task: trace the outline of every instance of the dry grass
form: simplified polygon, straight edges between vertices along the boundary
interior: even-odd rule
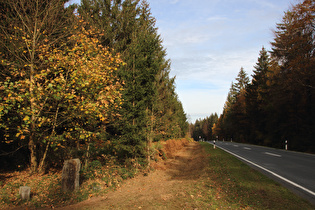
[[[176,152],[180,150],[184,147],[188,145],[190,141],[186,139],[171,139],[161,143],[163,146],[161,150],[166,156],[168,158],[173,158],[173,156]]]

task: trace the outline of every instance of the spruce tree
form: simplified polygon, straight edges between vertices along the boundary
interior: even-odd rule
[[[247,115],[250,121],[250,138],[249,138],[252,143],[263,144],[269,144],[266,140],[265,123],[266,112],[268,100],[268,88],[267,84],[268,78],[268,74],[270,70],[270,59],[268,54],[264,47],[261,49],[258,61],[254,67],[254,74],[252,75],[252,79],[251,83],[247,86],[246,91],[246,105]]]
[[[240,94],[243,89],[244,91],[249,82],[249,79],[243,67],[242,66],[236,78],[237,83],[234,83],[234,88],[237,94]]]
[[[123,100],[122,109],[119,111],[121,116],[117,122],[107,124],[107,130],[112,138],[114,147],[121,157],[144,157],[148,152],[148,148],[152,141],[160,139],[183,136],[187,129],[186,116],[175,92],[174,79],[169,77],[169,61],[165,59],[166,53],[162,45],[162,41],[155,26],[155,20],[150,11],[149,4],[145,1],[140,2],[133,0],[118,1],[94,0],[84,0],[78,10],[85,20],[92,23],[100,29],[100,40],[116,52],[120,53],[125,65],[119,69],[118,75],[124,83]]]
[[[246,115],[245,96],[246,88],[249,82],[249,79],[242,66],[236,78],[236,82],[232,82],[230,90],[228,94],[227,100],[225,103],[223,113],[220,117],[219,123],[216,126],[217,134],[220,133],[223,138],[228,139],[233,138],[237,138],[242,141],[246,140],[248,135],[246,127],[248,123]]]

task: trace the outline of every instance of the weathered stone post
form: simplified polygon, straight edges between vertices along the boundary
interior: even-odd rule
[[[19,193],[21,197],[22,200],[29,200],[30,198],[31,188],[27,186],[21,186],[19,189]]]
[[[81,165],[81,164],[79,159],[73,159],[69,160],[65,160],[64,164],[62,172],[62,190],[65,191],[73,191],[78,189],[79,187],[79,173]]]

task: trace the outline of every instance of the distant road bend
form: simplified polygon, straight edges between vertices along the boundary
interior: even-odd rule
[[[260,171],[289,188],[315,205],[315,155],[271,148],[231,142],[216,141],[215,145],[225,151],[235,156],[244,162]],[[212,140],[210,143],[213,144]]]

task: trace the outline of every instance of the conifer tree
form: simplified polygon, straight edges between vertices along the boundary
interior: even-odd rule
[[[155,27],[155,21],[151,14],[147,3],[143,1],[139,9],[139,16],[136,20],[136,28],[134,28],[133,35],[131,42],[124,54],[124,59],[127,64],[119,73],[121,77],[125,82],[124,101],[123,108],[121,111],[122,118],[119,138],[119,142],[124,145],[126,149],[130,148],[123,153],[129,156],[145,156],[145,149],[152,140],[153,127],[155,122],[154,117],[156,110],[154,110],[154,104],[157,100],[156,77],[160,70],[160,64],[161,45],[160,40]]]
[[[227,100],[224,107],[223,113],[220,117],[219,123],[216,127],[216,130],[220,130],[221,137],[226,139],[235,138],[240,138],[243,142],[247,138],[248,134],[246,127],[248,123],[246,115],[245,98],[246,88],[249,82],[249,79],[242,66],[236,78],[236,83],[232,82],[230,90],[228,94]]]
[[[315,96],[314,49],[314,15],[315,2],[311,0],[304,0],[303,2],[296,5],[286,12],[281,23],[277,25],[277,29],[275,32],[275,38],[272,44],[272,53],[271,51],[274,72],[273,73],[271,97],[271,105],[275,108],[274,113],[278,116],[269,120],[269,128],[281,125],[274,134],[274,138],[280,139],[275,145],[281,145],[286,138],[291,138],[291,146],[299,149],[307,147],[306,145],[313,145],[314,125],[314,102]],[[301,138],[306,143],[301,143]]]
[[[314,111],[315,92],[314,83],[315,79],[314,66],[314,14],[315,2],[312,0],[305,0],[296,5],[286,12],[281,23],[277,24],[274,41],[272,43],[272,49],[270,53],[270,58],[264,47],[261,51],[256,65],[254,71],[252,82],[248,85],[244,92],[241,78],[245,78],[240,71],[237,79],[238,83],[232,85],[224,111],[215,127],[215,132],[224,136],[232,135],[236,137],[236,141],[244,137],[245,140],[256,144],[262,144],[275,147],[282,148],[285,140],[288,140],[291,148],[295,150],[308,151],[315,151],[314,136],[315,134]],[[234,88],[238,91],[236,102],[231,106],[231,102],[233,98],[231,93]]]
[[[249,129],[251,134],[249,139],[253,143],[262,144],[265,139],[266,141],[265,122],[268,99],[268,88],[267,84],[268,78],[268,74],[270,70],[270,59],[268,54],[264,47],[261,49],[258,61],[254,67],[255,68],[251,83],[247,86],[246,91],[246,107],[248,119],[250,120],[250,125]],[[266,144],[268,142],[264,142]]]
[[[234,83],[234,90],[235,90],[237,95],[241,93],[241,91],[245,90],[245,89],[249,82],[249,79],[243,67],[242,66],[235,80],[238,82]]]
[[[238,94],[238,93],[235,87],[235,84],[232,82],[228,95],[226,101],[224,105],[224,110],[228,112],[231,108],[233,104],[235,104]]]
[[[174,79],[169,77],[169,61],[165,59],[166,53],[159,35],[155,26],[155,21],[150,11],[149,4],[145,1],[139,1],[133,0],[117,1],[95,0],[84,0],[77,11],[87,20],[99,28],[101,32],[99,36],[103,43],[114,48],[115,51],[120,53],[126,65],[119,69],[118,75],[124,83],[123,100],[122,108],[120,111],[121,118],[115,123],[107,125],[107,130],[114,140],[112,144],[121,157],[145,157],[151,142],[155,139],[182,136],[187,128],[186,116],[175,92]]]

